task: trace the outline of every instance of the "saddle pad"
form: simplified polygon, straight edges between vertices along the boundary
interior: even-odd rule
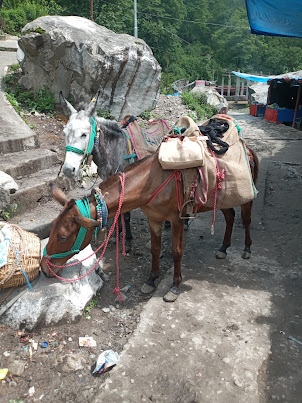
[[[131,140],[134,149],[138,160],[142,159],[147,156],[153,154],[158,148],[162,141],[164,137],[170,130],[167,124],[163,119],[157,119],[152,121],[148,127],[144,129],[141,128],[137,120],[135,120],[129,124],[125,130],[126,130]]]

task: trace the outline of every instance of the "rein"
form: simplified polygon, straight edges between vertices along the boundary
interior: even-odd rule
[[[91,127],[89,139],[85,150],[84,150],[68,145],[65,149],[66,152],[73,152],[79,154],[83,154],[83,156],[81,164],[85,162],[87,158],[91,153],[94,146],[97,134],[97,127],[95,119],[91,117]]]
[[[177,202],[179,213],[181,209],[181,198],[180,183],[182,179],[181,178],[181,171],[179,170],[174,170],[172,174],[155,190],[149,199],[146,204],[149,204],[167,185],[173,178],[174,177],[175,178],[177,195]]]
[[[119,217],[124,198],[125,173],[122,173],[122,176],[119,177],[121,184],[121,191],[120,195],[118,208],[112,225],[110,229],[107,237],[105,241],[91,254],[85,258],[79,261],[66,265],[56,265],[50,262],[50,259],[59,255],[64,255],[62,254],[52,255],[48,255],[45,248],[43,253],[46,258],[46,263],[47,267],[52,274],[57,278],[63,281],[68,282],[73,282],[81,279],[85,277],[95,270],[102,258],[105,252],[110,238],[114,230],[115,226],[118,232],[118,217]],[[58,276],[51,268],[51,266],[57,268],[63,268],[70,267],[82,262],[96,254],[96,253],[103,248],[101,255],[92,269],[85,274],[77,278],[73,279],[68,279]],[[117,238],[117,283],[116,287],[113,291],[113,293],[117,293],[119,299],[123,302],[123,300],[120,294],[119,283],[119,277],[118,254],[118,236]],[[124,245],[125,234],[123,230],[123,256],[126,256]],[[65,256],[69,254],[74,252],[68,252]]]

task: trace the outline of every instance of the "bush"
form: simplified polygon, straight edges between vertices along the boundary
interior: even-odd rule
[[[49,88],[45,87],[39,90],[34,93],[33,92],[24,90],[18,83],[18,80],[20,76],[20,72],[19,65],[13,65],[8,69],[9,73],[4,77],[3,82],[7,96],[8,100],[16,110],[16,111],[22,115],[22,108],[31,113],[33,113],[36,111],[40,113],[52,114],[54,112],[55,100],[54,95]]]
[[[183,104],[184,104],[190,109],[195,112],[197,116],[197,120],[200,119],[206,119],[211,117],[217,113],[218,111],[216,107],[211,105],[206,102],[206,96],[203,94],[195,94],[191,92],[183,92],[181,96]]]
[[[63,9],[53,0],[45,1],[47,0],[4,0],[2,8],[0,12],[0,16],[1,24],[5,30],[8,34],[16,35],[20,34],[21,30],[27,23],[32,21],[41,16],[50,15],[57,15],[62,13]]]

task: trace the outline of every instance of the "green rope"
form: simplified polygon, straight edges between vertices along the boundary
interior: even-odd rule
[[[73,246],[70,251],[65,252],[51,255],[50,258],[62,258],[74,253],[78,253],[80,252],[80,248],[83,242],[87,232],[87,229],[81,226],[75,242]],[[75,202],[81,214],[85,217],[91,219],[90,214],[89,200],[87,199],[83,199],[85,200],[79,200]],[[43,256],[47,255],[46,245],[43,251]]]
[[[91,153],[95,142],[96,136],[96,124],[95,119],[91,117],[91,131],[88,145],[87,150],[87,155],[88,157]],[[65,149],[66,153],[68,151],[73,152],[79,154],[85,154],[85,151],[75,147],[68,145]]]

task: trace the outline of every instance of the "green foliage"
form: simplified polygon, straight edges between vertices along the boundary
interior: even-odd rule
[[[32,113],[36,111],[40,113],[52,114],[54,111],[55,100],[54,95],[49,88],[45,87],[35,92],[27,91],[22,88],[18,82],[20,75],[19,65],[13,65],[8,69],[9,73],[4,77],[3,82],[5,89],[7,98],[12,105],[18,113],[22,116],[22,108]]]
[[[113,120],[114,118],[110,113],[109,111],[103,110],[97,110],[97,116],[101,117],[105,119],[108,119]]]
[[[53,15],[62,13],[63,9],[57,4],[55,0],[4,0],[2,8],[0,12],[0,18],[2,22],[3,26],[3,30],[9,34],[18,35],[20,34],[21,30],[27,23],[32,21],[41,16],[49,15]]]
[[[141,0],[136,3],[138,8],[137,21],[139,38],[143,39],[151,49],[162,68],[161,91],[168,93],[174,93],[171,84],[175,81],[182,78],[192,81],[198,78],[208,80],[221,80],[221,75],[232,70],[238,70],[252,74],[269,74],[273,75],[302,69],[302,44],[301,39],[280,37],[250,35],[245,0]],[[56,14],[63,15],[78,15],[90,19],[90,2],[81,0],[5,0],[0,14],[0,29],[13,34],[19,34],[26,23],[40,16]],[[114,32],[133,35],[134,31],[133,16],[133,0],[93,0],[93,17],[95,22],[106,27]]]
[[[96,306],[97,306],[97,301],[96,299],[92,299],[89,304],[85,309],[84,314],[87,320],[91,319],[90,310]]]
[[[0,212],[0,218],[6,221],[10,220],[16,213],[18,208],[18,205],[16,203],[12,203],[14,204],[9,205],[6,210]]]
[[[149,120],[151,117],[151,111],[147,110],[143,112],[139,115],[142,119],[146,120]]]
[[[216,114],[218,109],[213,106],[206,103],[206,97],[204,94],[200,94],[189,92],[183,92],[181,96],[183,104],[184,104],[190,109],[197,114],[196,115],[195,117],[193,113],[188,115],[194,119],[192,120],[197,120],[209,118]]]

